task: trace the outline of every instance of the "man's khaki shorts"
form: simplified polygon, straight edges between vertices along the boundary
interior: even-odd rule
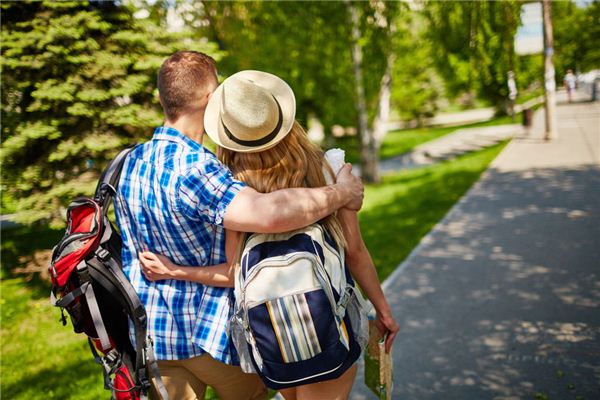
[[[170,400],[204,400],[206,389],[209,384],[222,400],[243,400],[266,399],[268,390],[256,374],[249,374],[243,373],[240,367],[227,365],[214,359],[208,353],[200,356],[182,360],[159,360],[158,365],[163,381],[169,395]],[[153,398],[160,399],[154,392]]]

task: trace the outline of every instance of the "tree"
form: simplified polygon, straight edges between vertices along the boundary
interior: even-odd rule
[[[117,2],[88,2],[84,1],[62,2],[2,2],[2,150],[1,154],[3,187],[17,202],[18,213],[15,219],[26,224],[44,220],[60,224],[64,206],[74,196],[91,194],[102,167],[123,147],[149,137],[153,127],[163,120],[156,99],[155,82],[156,71],[166,56],[180,49],[193,49],[216,54],[216,46],[205,41],[189,41],[186,33],[168,33],[148,20],[134,18],[132,9]]]
[[[422,124],[425,118],[434,116],[445,96],[444,89],[444,82],[435,68],[435,46],[427,35],[427,23],[421,12],[415,11],[410,14],[410,18],[404,18],[400,21],[402,33],[398,35],[396,49],[397,57],[393,72],[394,84],[392,90],[392,106],[403,120],[416,120],[418,125]]]
[[[594,69],[600,68],[600,50],[597,44],[600,40],[600,3],[596,2],[586,5],[579,6],[570,0],[566,2],[552,2],[552,9],[554,36],[556,78],[560,83],[568,68],[574,71],[584,72]]]
[[[354,123],[353,83],[351,77],[349,45],[350,41],[344,5],[336,2],[221,2],[205,1],[197,12],[196,19],[205,21],[206,29],[199,32],[216,42],[226,55],[219,64],[219,71],[226,75],[245,69],[257,69],[272,73],[283,78],[294,90],[297,102],[297,118],[305,122],[309,114],[314,114],[322,121],[326,128],[336,124],[349,125]]]
[[[507,97],[507,72],[515,69],[515,60],[513,44],[516,31],[520,21],[520,2],[511,0],[498,2],[488,1],[440,2],[426,2],[425,14],[429,22],[428,33],[437,49],[436,60],[437,68],[444,78],[449,92],[454,95],[464,92],[487,99],[500,108]]]
[[[352,62],[356,91],[356,106],[358,114],[358,130],[360,141],[361,172],[363,179],[369,182],[379,182],[379,152],[387,131],[387,123],[389,118],[392,81],[392,74],[396,58],[396,50],[394,46],[397,18],[400,9],[397,3],[374,2],[360,3],[347,1],[352,40]],[[378,87],[371,88],[371,93],[377,93],[377,97],[371,98],[375,106],[368,107],[367,97],[365,87],[373,80],[365,81],[363,74],[363,49],[364,43],[370,43],[369,49],[375,54],[369,56],[371,77],[378,77]],[[369,123],[369,108],[375,111],[371,127]]]
[[[357,85],[364,87],[366,123],[367,128],[358,129],[362,139],[361,161],[363,176],[368,181],[378,180],[378,173],[369,171],[378,167],[378,154],[382,139],[386,132],[386,104],[389,110],[389,96],[393,63],[393,27],[402,3],[375,1],[350,3],[357,11],[359,37],[358,48],[365,57],[360,83],[355,78],[351,51],[353,44],[349,10],[344,2],[219,2],[206,1],[195,12],[195,19],[204,21],[208,35],[227,53],[218,68],[227,74],[243,69],[258,69],[273,73],[287,81],[294,90],[297,101],[297,117],[305,122],[311,113],[321,120],[327,131],[335,124],[346,126],[357,125],[359,114],[356,108]]]

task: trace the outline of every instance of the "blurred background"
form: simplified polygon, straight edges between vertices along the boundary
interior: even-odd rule
[[[65,208],[73,197],[92,194],[102,168],[123,147],[147,140],[163,119],[157,98],[156,73],[163,60],[177,50],[199,50],[215,57],[221,79],[241,69],[258,69],[278,75],[291,85],[297,98],[297,117],[309,131],[310,138],[325,148],[341,147],[368,184],[366,201],[360,216],[364,236],[384,280],[431,228],[466,191],[509,140],[503,136],[475,149],[446,153],[424,160],[403,158],[425,144],[461,129],[521,124],[528,112],[542,105],[544,80],[540,19],[535,17],[539,2],[504,1],[322,2],[228,2],[181,0],[159,1],[126,0],[118,1],[1,1],[1,125],[2,345],[2,394],[7,398],[82,399],[107,397],[102,388],[100,368],[92,363],[85,341],[58,323],[59,313],[47,304],[49,284],[45,275],[51,248],[63,234]],[[595,83],[600,75],[600,3],[593,1],[558,1],[551,4],[554,39],[553,55],[556,85],[561,87],[567,70],[572,70],[582,91],[591,98],[597,94]]]

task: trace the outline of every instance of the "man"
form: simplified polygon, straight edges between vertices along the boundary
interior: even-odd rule
[[[225,262],[224,228],[239,231],[274,233],[292,230],[311,224],[342,207],[358,210],[362,204],[363,187],[359,179],[352,176],[348,165],[338,174],[338,184],[316,189],[289,189],[263,195],[235,180],[227,168],[218,162],[215,156],[201,145],[204,128],[204,114],[209,98],[218,85],[214,60],[203,53],[184,51],[174,54],[165,61],[158,74],[159,99],[165,114],[165,125],[155,130],[152,140],[136,147],[126,159],[119,184],[116,205],[117,221],[123,237],[123,259],[124,271],[140,296],[148,314],[148,332],[152,336],[162,377],[170,397],[177,400],[203,398],[207,385],[211,385],[222,399],[252,399],[264,396],[266,390],[256,375],[242,373],[240,368],[229,365],[232,361],[227,330],[232,294],[232,289],[174,280],[149,281],[141,274],[138,253],[147,250],[165,255],[178,264],[207,266]]]

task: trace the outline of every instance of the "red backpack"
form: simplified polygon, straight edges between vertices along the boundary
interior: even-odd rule
[[[104,387],[112,392],[112,398],[119,400],[136,400],[146,398],[151,384],[148,368],[157,382],[158,390],[163,399],[168,399],[154,356],[151,338],[147,336],[147,321],[146,312],[134,289],[122,271],[121,258],[122,238],[107,217],[108,209],[115,194],[124,160],[132,148],[120,152],[111,162],[101,176],[93,198],[75,198],[67,208],[67,228],[64,236],[54,248],[49,268],[52,284],[51,299],[54,305],[61,308],[62,324],[67,325],[64,310],[69,314],[75,333],[85,333],[96,362],[103,367]],[[128,321],[132,322],[135,332],[135,346],[130,339]]]

